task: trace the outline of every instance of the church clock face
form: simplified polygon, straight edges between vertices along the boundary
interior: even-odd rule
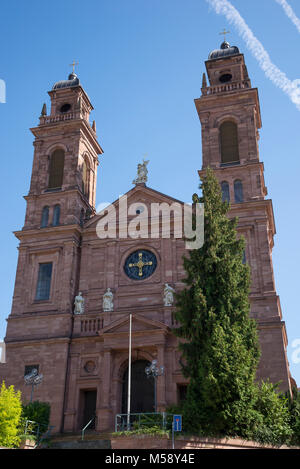
[[[153,252],[146,250],[142,249],[134,252],[129,255],[126,260],[124,266],[124,271],[128,277],[134,280],[143,280],[151,276],[155,270],[157,266],[157,261],[156,257]]]

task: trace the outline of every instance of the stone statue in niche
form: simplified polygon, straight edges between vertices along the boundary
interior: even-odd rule
[[[174,302],[174,295],[175,291],[171,286],[166,283],[164,289],[164,306],[172,306]]]
[[[82,296],[82,292],[78,292],[80,293],[75,297],[74,306],[75,306],[74,310],[74,314],[83,314],[84,312],[84,299]]]
[[[103,311],[113,311],[113,293],[112,293],[110,288],[107,288],[107,291],[104,293],[103,298]]]

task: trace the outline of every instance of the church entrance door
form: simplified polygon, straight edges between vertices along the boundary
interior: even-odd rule
[[[85,427],[88,423],[95,415],[96,411],[96,407],[97,391],[95,390],[86,390],[88,391],[84,391],[84,397],[83,418],[83,423],[82,427]],[[88,429],[95,429],[95,419],[94,419],[89,426]]]
[[[131,413],[150,412],[154,412],[154,381],[152,378],[148,378],[145,372],[145,368],[151,364],[146,360],[137,360],[132,363],[131,372]],[[127,412],[128,379],[128,367],[123,376],[122,403],[122,413],[126,414]]]

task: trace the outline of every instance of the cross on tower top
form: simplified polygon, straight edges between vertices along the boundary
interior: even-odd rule
[[[79,64],[78,62],[75,62],[74,59],[72,64],[68,64],[73,67],[73,74],[75,71],[75,66]]]
[[[226,34],[229,34],[230,32],[231,31],[226,31],[225,27],[223,31],[218,34],[223,35],[224,35],[224,42],[226,42]]]

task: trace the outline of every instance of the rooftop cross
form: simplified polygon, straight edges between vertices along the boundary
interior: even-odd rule
[[[223,35],[224,35],[224,42],[226,42],[226,34],[229,34],[230,32],[231,31],[226,31],[225,27],[223,31],[218,34]]]
[[[68,64],[73,67],[73,74],[75,71],[75,66],[79,64],[78,62],[75,62],[74,59],[72,64]]]

